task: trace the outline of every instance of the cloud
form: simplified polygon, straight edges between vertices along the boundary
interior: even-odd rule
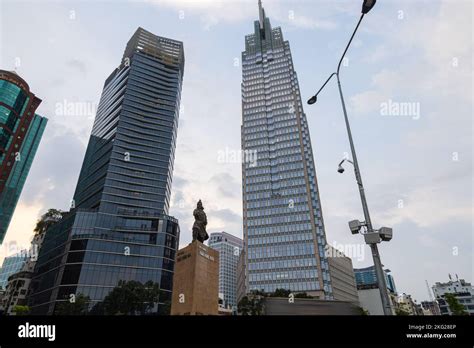
[[[220,174],[213,175],[209,181],[210,187],[215,186],[219,194],[227,198],[235,198],[240,197],[239,191],[242,185],[236,181],[233,176],[227,173],[218,173]]]
[[[159,8],[166,7],[177,11],[177,16],[183,20],[187,19],[188,16],[199,16],[203,29],[207,31],[218,25],[223,23],[234,24],[245,21],[258,20],[258,12],[257,1],[253,0],[241,0],[237,1],[221,0],[202,0],[198,1],[188,0],[147,0],[146,2]],[[267,16],[272,18],[273,24],[278,21],[284,24],[295,28],[306,29],[334,30],[337,26],[336,22],[327,18],[319,18],[305,15],[307,8],[307,4],[303,1],[289,4],[282,2],[268,1],[263,3],[264,8]],[[344,7],[329,7],[326,3],[322,3],[326,10],[321,12],[330,12],[328,11],[339,13],[348,10]]]
[[[68,61],[67,60],[66,65],[79,72],[83,74],[85,74],[87,71],[85,62],[78,59],[72,59]]]
[[[85,147],[74,134],[70,132],[60,135],[49,136],[55,131],[47,127],[55,128],[54,123],[48,123],[32,166],[21,197],[21,201],[26,205],[34,205],[39,203],[47,209],[54,208],[68,210],[74,191],[76,185],[85,151]]]
[[[240,223],[242,219],[242,217],[238,214],[229,209],[219,209],[215,210],[211,210],[210,213],[211,214],[215,217],[227,222],[234,223]]]
[[[152,0],[145,0],[145,2],[159,9],[162,8],[167,8],[176,10],[176,14],[180,19],[185,20],[190,16],[198,16],[205,30],[208,30],[212,27],[223,22],[228,23],[234,23],[251,18],[255,18],[256,14],[258,14],[256,2],[252,0],[230,1],[219,0],[221,1],[209,0],[194,1],[190,0],[162,0],[158,1]]]
[[[0,247],[0,262],[5,257],[13,255],[22,250],[29,249],[31,240],[34,233],[33,231],[37,221],[44,209],[44,205],[40,202],[33,204],[26,204],[22,202],[18,202],[15,212],[10,223],[8,231],[2,244]],[[12,231],[16,232],[20,231],[23,233],[12,233]]]

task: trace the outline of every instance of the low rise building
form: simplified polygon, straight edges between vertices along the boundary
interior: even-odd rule
[[[3,300],[4,313],[8,315],[14,314],[14,310],[15,306],[26,306],[28,301],[28,296],[32,278],[34,274],[34,270],[39,252],[45,236],[45,232],[35,234],[31,243],[31,247],[20,271],[12,274],[8,277],[7,284]]]
[[[446,295],[450,294],[454,295],[460,304],[464,306],[465,311],[470,315],[474,315],[474,290],[471,284],[467,282],[463,279],[459,279],[456,274],[456,279],[454,282],[449,275],[450,279],[447,283],[436,282],[432,288],[437,302],[439,306],[441,315],[452,315],[452,312],[446,300]]]
[[[236,312],[237,308],[236,291],[237,293],[237,275],[236,275],[239,259],[243,245],[242,239],[225,232],[216,232],[211,234],[207,245],[211,248],[219,252],[219,293],[222,294],[223,306]]]
[[[0,288],[6,289],[8,281],[8,279],[12,274],[16,273],[22,269],[27,259],[28,254],[27,250],[23,250],[13,256],[5,257],[2,266],[0,269]]]
[[[368,315],[384,315],[383,307],[374,266],[364,268],[354,269],[355,276],[360,306],[370,314]],[[392,312],[394,314],[398,306],[396,289],[394,280],[390,273],[390,269],[385,269],[384,271],[386,279],[387,289],[389,294],[389,298],[391,302]]]
[[[441,315],[440,309],[437,302],[435,301],[423,301],[422,300],[421,305],[423,311],[423,315]]]
[[[350,302],[358,306],[359,305],[359,301],[355,277],[351,259],[341,252],[329,245],[328,244],[326,250],[327,254],[327,258],[329,266],[333,292],[333,296],[335,300],[346,301]]]

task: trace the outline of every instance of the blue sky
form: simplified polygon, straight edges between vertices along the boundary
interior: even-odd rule
[[[66,209],[75,189],[94,115],[85,111],[66,114],[59,111],[62,104],[84,105],[89,108],[97,107],[104,80],[120,62],[126,43],[138,25],[158,35],[184,41],[186,62],[173,185],[173,205],[170,213],[180,219],[182,246],[191,240],[192,210],[197,200],[203,199],[209,221],[209,232],[223,230],[242,236],[241,169],[239,163],[219,163],[219,151],[240,149],[241,99],[240,91],[241,75],[240,58],[245,35],[252,33],[254,20],[258,18],[257,1],[23,1],[1,0],[0,5],[0,68],[15,70],[29,83],[32,90],[43,102],[38,110],[49,122],[0,253],[0,258],[10,253],[14,245],[27,246],[37,218],[50,207]],[[383,264],[391,269],[399,292],[411,293],[419,301],[428,298],[425,282],[447,281],[449,272],[473,282],[472,173],[472,6],[471,1],[406,1],[380,0],[364,20],[349,52],[341,77],[373,222],[376,227],[391,226],[394,230],[394,240],[380,245]],[[361,1],[267,1],[262,2],[273,26],[281,26],[285,40],[289,40],[303,98],[309,97],[335,69],[339,57],[359,17]],[[336,84],[332,81],[320,96],[317,105],[305,107],[310,129],[328,242],[338,245],[362,244],[362,237],[350,235],[346,221],[363,218],[356,184],[350,167],[342,176],[336,172],[337,165],[349,148]],[[409,115],[383,114],[383,105],[403,105],[414,106]],[[370,254],[367,247],[362,261],[353,260],[355,268],[372,265]]]

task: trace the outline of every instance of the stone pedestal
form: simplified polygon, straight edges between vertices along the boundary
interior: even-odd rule
[[[219,252],[196,240],[186,247],[178,251],[176,259],[173,284],[171,315],[218,315],[218,298],[219,276]]]

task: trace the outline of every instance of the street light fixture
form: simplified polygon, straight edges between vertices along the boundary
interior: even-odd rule
[[[315,96],[313,96],[309,99],[307,103],[310,105],[314,104],[315,102],[316,104],[317,98],[316,94]]]
[[[362,11],[360,11],[364,14],[366,14],[372,9],[376,2],[376,0],[364,0],[362,7]]]
[[[346,161],[352,164],[354,164],[351,160],[347,159],[344,159],[339,163],[338,168],[338,172],[342,174],[342,172],[343,174],[345,170],[342,166],[342,164]]]
[[[392,237],[392,230],[384,227],[377,231],[373,229],[364,189],[353,140],[341,86],[340,76],[339,76],[341,64],[365,14],[366,14],[372,9],[377,0],[364,0],[362,7],[362,14],[338,63],[337,70],[330,75],[321,87],[307,102],[309,105],[316,104],[317,97],[333,76],[336,76],[344,117],[352,155],[352,161],[345,159],[341,161],[338,167],[338,172],[343,173],[345,169],[341,166],[346,160],[354,165],[354,171],[359,191],[365,219],[365,223],[361,223],[357,220],[353,220],[348,224],[353,234],[359,233],[363,225],[367,230],[363,233],[365,241],[371,248],[378,285],[385,315],[393,315],[388,294],[385,277],[377,245],[382,241],[389,241]]]

